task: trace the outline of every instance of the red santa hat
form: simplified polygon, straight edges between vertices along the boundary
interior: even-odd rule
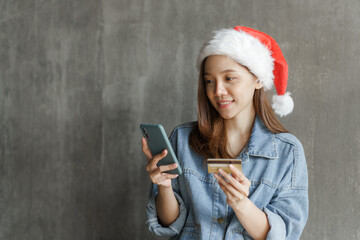
[[[290,92],[286,92],[288,73],[288,68],[287,63],[282,53],[280,48],[274,39],[270,36],[264,33],[251,28],[240,26],[238,26],[233,29],[221,29],[213,32],[213,35],[210,40],[204,43],[200,51],[197,61],[197,67],[200,71],[201,62],[207,57],[211,55],[225,55],[242,65],[247,67],[258,79],[263,85],[265,90],[273,89],[274,84],[278,95],[273,95],[272,102],[272,107],[276,113],[282,117],[292,112],[294,106],[294,102],[290,95]]]

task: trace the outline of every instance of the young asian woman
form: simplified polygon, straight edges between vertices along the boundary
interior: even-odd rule
[[[150,231],[159,236],[167,236],[176,239],[299,239],[308,218],[308,179],[306,161],[303,146],[299,140],[285,129],[276,117],[273,111],[283,117],[292,111],[294,103],[286,89],[288,72],[287,64],[277,43],[268,35],[254,29],[240,26],[231,29],[221,29],[214,32],[210,40],[204,43],[200,51],[197,64],[199,70],[198,93],[198,121],[179,125],[171,132],[170,141],[184,173],[180,176],[164,173],[164,171],[175,169],[177,165],[170,165],[157,167],[157,163],[166,155],[166,151],[154,156],[150,152],[145,139],[142,140],[143,151],[148,160],[147,171],[152,182],[152,186],[147,207],[147,221]],[[216,174],[207,173],[206,158],[225,158],[242,159],[242,172],[230,164],[231,175],[220,168]],[[277,93],[273,98],[273,105],[269,104],[265,92],[275,85]]]

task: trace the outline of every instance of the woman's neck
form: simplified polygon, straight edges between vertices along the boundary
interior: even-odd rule
[[[247,114],[247,116],[237,116],[236,118],[229,120],[225,120],[224,123],[226,133],[227,137],[227,148],[229,152],[234,158],[238,156],[246,144],[250,137],[255,119],[256,115],[254,110],[252,114]]]
[[[256,115],[255,110],[254,111],[250,111],[250,114],[246,114],[240,115],[242,114],[237,115],[236,117],[232,119],[224,120],[224,125],[227,136],[237,135],[238,136],[243,136],[245,137],[250,135],[252,130],[253,124],[255,120]]]

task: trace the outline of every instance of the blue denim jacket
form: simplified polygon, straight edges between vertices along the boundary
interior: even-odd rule
[[[302,144],[294,135],[287,133],[274,134],[269,131],[258,116],[256,116],[250,139],[238,157],[242,162],[242,171],[251,182],[250,192],[248,197],[256,206],[267,214],[270,227],[266,240],[299,239],[308,217],[308,178],[306,161]],[[207,173],[207,167],[204,163],[204,158],[192,150],[189,145],[189,135],[195,123],[188,123],[175,128],[170,137],[172,146],[183,170],[183,174],[172,180],[172,186],[177,200],[180,206],[180,213],[176,220],[168,227],[164,227],[159,224],[156,211],[155,198],[157,191],[157,185],[152,185],[148,204],[146,209],[148,229],[159,236],[171,236],[171,239],[252,239],[237,218],[233,210],[226,202],[226,196],[220,188],[214,175]]]

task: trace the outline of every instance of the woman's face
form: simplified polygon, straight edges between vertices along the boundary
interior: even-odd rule
[[[261,89],[262,84],[256,82],[256,77],[246,69],[247,68],[239,64],[233,60],[223,55],[214,55],[207,57],[204,67],[204,77],[206,92],[208,98],[213,106],[221,116],[224,119],[229,120],[241,115],[245,116],[253,110],[253,97],[255,89]]]

